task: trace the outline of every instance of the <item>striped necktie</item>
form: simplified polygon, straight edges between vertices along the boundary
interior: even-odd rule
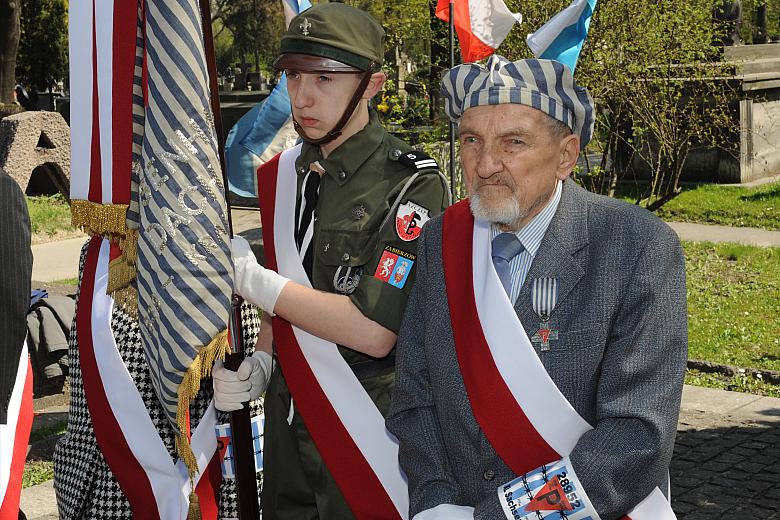
[[[511,289],[512,283],[510,269],[510,263],[513,258],[525,249],[516,235],[513,233],[504,232],[497,235],[492,241],[492,259],[497,273],[508,296],[511,295]]]

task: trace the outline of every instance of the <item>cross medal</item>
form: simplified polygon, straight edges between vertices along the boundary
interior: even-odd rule
[[[536,346],[538,346],[540,351],[551,351],[551,341],[558,340],[558,330],[553,329],[550,325],[550,314],[557,304],[558,290],[557,279],[548,277],[546,278],[537,278],[533,279],[531,298],[532,298],[532,307],[541,320],[539,328],[531,338],[531,342]]]
[[[550,351],[550,340],[558,340],[558,331],[554,329],[549,328],[549,319],[541,322],[537,331],[531,339],[532,343],[539,346],[540,351]]]

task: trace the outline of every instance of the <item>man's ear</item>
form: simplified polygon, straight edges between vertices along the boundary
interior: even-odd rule
[[[571,134],[561,140],[559,150],[560,150],[559,161],[556,173],[556,177],[561,180],[565,180],[570,175],[577,163],[580,151],[580,141],[579,136],[575,134]]]
[[[372,74],[368,84],[363,94],[362,99],[370,99],[374,97],[377,93],[381,91],[386,81],[386,74],[381,71]]]

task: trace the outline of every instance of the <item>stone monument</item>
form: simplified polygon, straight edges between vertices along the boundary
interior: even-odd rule
[[[26,191],[35,170],[42,166],[51,182],[67,199],[69,195],[70,177],[70,129],[61,115],[57,112],[31,111],[8,116],[0,120],[0,166]]]

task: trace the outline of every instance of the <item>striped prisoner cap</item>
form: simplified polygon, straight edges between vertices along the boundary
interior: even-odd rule
[[[445,101],[445,112],[452,121],[457,123],[466,109],[477,106],[516,103],[533,107],[562,122],[580,136],[580,144],[583,149],[592,137],[595,118],[593,100],[586,88],[576,85],[569,67],[553,60],[529,59],[510,62],[504,57],[492,55],[484,66],[472,62],[456,66],[445,73],[441,83],[441,91]]]

